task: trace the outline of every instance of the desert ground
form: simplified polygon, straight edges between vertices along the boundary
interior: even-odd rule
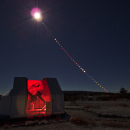
[[[108,100],[98,100],[100,99],[96,97],[98,96],[92,95],[91,98],[88,95],[87,98],[84,96],[78,95],[79,98],[74,98],[70,99],[71,96],[76,96],[71,94],[67,97],[65,95],[65,100],[64,104],[65,108],[65,112],[71,116],[60,117],[62,116],[58,115],[54,118],[47,118],[28,120],[20,122],[10,123],[10,121],[7,122],[2,125],[1,124],[0,130],[8,129],[11,130],[29,130],[27,129],[36,130],[46,130],[50,129],[63,130],[68,130],[72,129],[77,130],[123,130],[129,130],[130,128],[130,99],[124,98],[119,98]]]

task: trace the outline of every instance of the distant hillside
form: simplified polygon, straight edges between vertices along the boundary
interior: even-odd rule
[[[103,95],[107,94],[107,95],[111,93],[102,92],[98,92],[88,91],[63,91],[64,94],[85,94],[89,95],[87,94],[92,95]]]
[[[74,101],[78,100],[87,101],[85,100],[91,101],[95,101],[93,100],[100,101],[110,101],[114,100],[115,101],[123,98],[130,99],[130,93],[124,94],[126,95],[122,95],[119,93],[114,93],[108,92],[110,93],[106,92],[108,93],[104,92],[100,92],[84,91],[63,91],[64,95],[64,100],[67,101]]]

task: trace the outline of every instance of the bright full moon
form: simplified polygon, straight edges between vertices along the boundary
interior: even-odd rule
[[[34,14],[34,18],[39,19],[41,17],[40,13],[35,12],[37,13]]]
[[[35,20],[39,22],[42,21],[42,17],[41,12],[39,8],[34,8],[31,10],[31,14],[34,19],[35,17]]]

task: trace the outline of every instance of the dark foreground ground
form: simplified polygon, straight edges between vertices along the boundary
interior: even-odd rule
[[[36,130],[46,130],[50,129],[50,130],[54,129],[59,130],[68,130],[72,129],[77,130],[105,130],[130,130],[130,99],[125,97],[121,97],[121,99],[119,95],[113,96],[112,94],[111,96],[102,94],[99,95],[99,93],[97,94],[77,94],[68,93],[70,94],[65,94],[65,103],[64,101],[65,106],[65,110],[68,115],[72,118],[69,118],[69,116],[65,117],[57,115],[58,116],[47,118],[39,118],[24,120],[17,120],[13,121],[9,120],[3,121],[2,119],[0,122],[0,130],[8,129],[11,130],[29,130],[27,129]]]
[[[58,116],[51,118],[39,118],[31,120],[31,119],[25,121],[25,120],[18,121],[18,120],[15,122],[9,120],[2,124],[0,128],[0,130],[8,129],[11,130],[24,130],[28,129],[35,130],[49,130],[47,129],[68,130],[72,129],[79,130],[87,130],[97,130],[129,130],[130,128],[130,102],[129,100],[125,101],[121,100],[119,101],[76,101],[74,102],[70,101],[66,101],[65,104],[65,109],[66,113],[70,115],[72,117],[68,120],[67,118],[63,118],[59,116]]]

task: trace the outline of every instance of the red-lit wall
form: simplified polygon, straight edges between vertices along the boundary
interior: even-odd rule
[[[44,115],[48,114],[51,114],[51,109],[52,111],[51,105],[52,107],[51,103],[52,104],[51,100],[51,96],[48,85],[46,79],[42,80],[28,80],[27,82],[27,86],[28,94],[27,103],[26,112],[27,116],[43,115],[46,114]]]

